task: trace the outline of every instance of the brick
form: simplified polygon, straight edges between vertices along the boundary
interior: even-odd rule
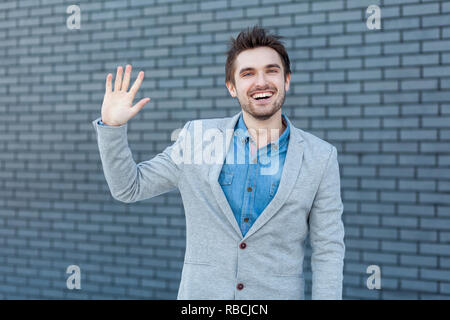
[[[441,181],[438,184],[438,191],[444,191],[442,192],[449,191],[450,191],[450,184],[449,182]]]
[[[430,267],[436,267],[437,265],[437,258],[423,255],[415,255],[401,254],[400,257],[400,263],[403,265],[417,266]]]
[[[358,44],[362,44],[362,35],[346,35],[342,36],[338,35],[339,36],[330,36],[329,39],[329,44],[332,46],[353,45]]]
[[[424,77],[440,77],[445,76],[446,72],[449,72],[450,70],[450,66],[448,67],[444,67],[440,66],[442,67],[425,67],[423,73],[424,73]]]
[[[341,48],[328,48],[324,49],[313,49],[313,58],[330,58],[343,57],[344,55],[344,50]]]
[[[204,10],[214,10],[227,8],[227,1],[225,1],[221,0],[223,1],[202,1],[200,5],[200,9],[203,11]]]
[[[404,215],[411,215],[422,216],[424,215],[429,216],[433,216],[434,214],[434,209],[432,205],[406,205],[401,204],[398,206],[398,210],[399,214]]]
[[[328,138],[334,140],[342,140],[346,141],[355,140],[360,140],[360,135],[358,131],[344,131],[346,132],[338,131],[328,131]]]
[[[298,14],[294,16],[294,23],[297,25],[307,24],[322,23],[326,22],[326,15],[323,13],[314,13],[310,14]]]
[[[390,66],[395,66],[399,65],[400,60],[399,56],[390,56],[386,57],[368,58],[365,59],[365,66],[368,67]]]
[[[397,81],[388,81],[385,80],[381,81],[365,81],[363,82],[364,86],[364,91],[397,91],[399,87],[399,82]]]
[[[366,299],[375,300],[380,299],[380,294],[379,290],[369,290],[366,288],[362,288],[346,287],[344,290],[345,295],[349,296],[350,300],[351,299],[355,297],[360,297],[364,299]]]
[[[424,29],[415,29],[410,31],[408,30],[403,31],[403,39],[407,41],[416,40],[434,40],[439,39],[439,29],[437,28],[428,28]],[[429,19],[432,17],[426,17],[421,21],[425,22],[425,19]],[[436,21],[435,17],[434,16],[432,21]]]
[[[347,103],[350,104],[379,104],[380,100],[380,95],[375,93],[371,93],[373,94],[348,94],[347,97]]]
[[[270,16],[275,14],[276,7],[274,6],[263,6],[265,7],[249,8],[245,10],[247,16],[250,17]]]
[[[408,90],[427,89],[437,89],[438,84],[436,80],[402,80],[400,83],[401,90]]]
[[[450,14],[446,14],[448,15],[440,14],[442,15],[432,16],[422,17],[422,23],[424,27],[437,26],[444,26],[448,25],[448,19],[450,18]]]
[[[344,72],[336,71],[334,72],[314,72],[313,75],[313,80],[314,82],[325,81],[329,82],[332,81],[340,81],[344,80]]]
[[[399,44],[386,44],[384,48],[384,52],[387,54],[409,53],[415,53],[419,51],[419,43],[417,42],[411,42],[413,43]]]
[[[286,14],[301,13],[308,12],[308,3],[296,3],[294,4],[280,4],[278,8],[279,15],[280,14]]]
[[[401,130],[400,131],[400,139],[403,140],[433,140],[437,139],[437,131],[435,130],[423,130],[425,129],[411,130],[403,129]]]
[[[428,281],[412,280],[401,280],[401,286],[403,289],[415,291],[436,292],[437,290],[437,282]]]
[[[337,11],[333,11],[329,13],[329,20],[330,22],[337,21],[358,21],[362,20],[362,15],[360,10],[347,10],[341,12]]]
[[[337,104],[341,104],[343,103],[343,99],[342,95],[324,95],[320,96],[314,96],[312,101],[313,105],[324,105]],[[342,125],[339,126],[342,127]]]
[[[346,3],[347,7],[350,8],[363,8],[364,10],[371,5],[376,5],[381,6],[381,1],[379,0],[372,0],[374,1],[368,0],[347,0]]]
[[[362,60],[360,59],[351,59],[345,58],[347,59],[340,59],[328,60],[330,69],[354,69],[361,68],[362,64]]]
[[[448,152],[449,146],[449,144],[444,142],[428,142],[426,143],[421,143],[420,148],[422,153],[428,152],[435,153],[444,152]]]
[[[420,270],[420,275],[422,279],[443,281],[441,280],[443,279],[450,279],[450,271],[446,270],[430,269],[428,269],[424,268]]]
[[[415,202],[416,200],[416,196],[415,192],[405,192],[395,191],[383,192],[383,190],[380,194],[380,197],[382,201],[396,202],[402,203],[409,202]]]
[[[381,244],[381,249],[387,253],[391,252],[396,253],[416,253],[416,244],[411,242],[391,241],[383,240]],[[383,271],[385,275],[392,276],[410,277],[417,278],[417,270],[413,268],[391,267],[384,267]]]
[[[429,242],[436,241],[437,239],[437,232],[433,231],[412,230],[401,230],[400,233],[400,237],[402,240],[421,241],[425,241]]]
[[[360,33],[365,32],[368,30],[366,24],[362,22],[345,22],[345,32],[350,33],[358,32]]]
[[[450,49],[450,40],[437,40],[433,41],[424,41],[423,44],[423,51],[426,52],[445,51]]]
[[[385,19],[383,22],[383,29],[389,30],[410,29],[414,28],[418,28],[420,23],[420,19],[416,17],[414,18],[402,18],[396,17],[393,19]]]
[[[382,71],[374,69],[376,70],[354,71],[350,71],[348,72],[348,76],[349,80],[362,80],[377,79],[381,79],[381,72]]]
[[[363,230],[363,236],[366,238],[387,239],[396,239],[398,238],[397,234],[397,230],[392,228],[379,228],[381,227],[374,228],[364,227]]]
[[[354,82],[350,83],[332,84],[331,83],[328,87],[330,92],[358,92],[361,90],[361,86],[359,82]]]
[[[439,13],[439,4],[437,3],[433,3],[429,4],[409,5],[405,5],[403,8],[403,14],[407,16],[410,15],[424,15],[428,14]]]
[[[383,32],[371,33],[372,34],[366,33],[365,36],[365,42],[368,44],[378,43],[385,42],[398,42],[400,39],[400,33],[397,31],[386,32],[382,31]]]
[[[295,44],[295,48],[301,48],[305,47],[309,48],[314,47],[322,47],[326,45],[326,38],[324,37],[318,37],[308,38],[304,37],[306,38],[296,39],[294,43]]]
[[[363,261],[370,263],[380,263],[395,264],[397,261],[397,255],[393,254],[376,253],[372,252],[364,252],[363,255]]]
[[[431,243],[420,243],[419,245],[420,249],[420,253],[425,254],[429,254],[427,255],[434,254],[448,256],[450,251],[449,252],[450,246],[446,244]]]
[[[416,278],[418,274],[418,268],[395,267],[393,266],[384,266],[382,270],[382,274],[385,276],[402,277],[409,279],[412,278]]]

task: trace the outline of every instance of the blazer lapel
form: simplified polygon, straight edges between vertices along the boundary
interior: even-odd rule
[[[290,126],[290,135],[287,153],[279,186],[277,192],[272,200],[256,220],[244,238],[247,238],[254,233],[270,220],[272,216],[278,212],[278,211],[286,201],[292,190],[297,180],[302,164],[304,149],[303,139],[297,129],[291,123],[288,118],[287,120]]]
[[[209,182],[213,194],[221,209],[235,230],[238,234],[241,239],[243,237],[242,233],[226,197],[218,181],[218,178],[220,173],[227,154],[231,143],[233,143],[233,136],[234,128],[238,120],[241,112],[234,116],[223,126],[218,128],[222,133],[224,138],[225,144],[225,151],[223,152],[223,156],[220,160],[210,166],[209,173],[208,172]]]

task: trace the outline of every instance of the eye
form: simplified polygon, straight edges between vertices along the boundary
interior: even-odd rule
[[[244,77],[251,74],[252,73],[244,73],[243,76]]]
[[[278,71],[274,69],[273,70],[269,70],[269,72],[273,72],[276,73]]]

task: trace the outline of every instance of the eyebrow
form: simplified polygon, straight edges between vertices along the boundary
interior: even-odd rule
[[[277,68],[281,70],[281,67],[277,64],[269,64],[265,66],[266,69],[271,68]],[[246,67],[248,68],[242,68],[239,72],[239,74],[241,74],[246,71],[254,70],[254,68],[250,67]]]

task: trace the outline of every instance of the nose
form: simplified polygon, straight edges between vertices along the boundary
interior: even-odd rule
[[[263,72],[261,72],[257,74],[256,81],[256,86],[261,87],[265,87],[266,85],[265,73]]]

